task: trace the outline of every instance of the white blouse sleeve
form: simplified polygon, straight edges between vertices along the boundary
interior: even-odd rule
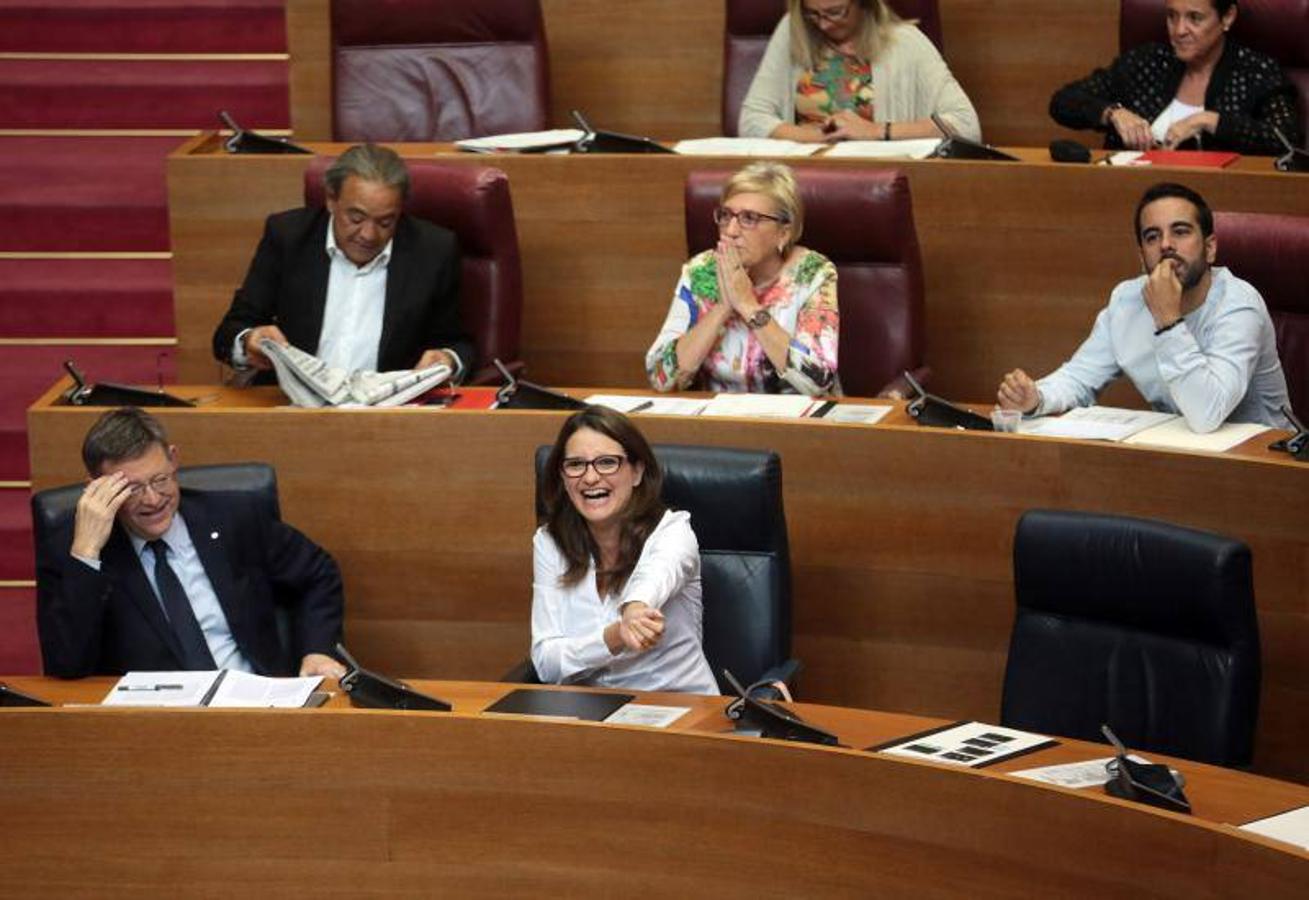
[[[566,630],[565,606],[574,601],[576,590],[560,586],[559,577],[566,569],[565,561],[548,532],[543,527],[536,532],[533,545],[534,567],[531,659],[541,681],[545,683],[567,683],[580,680],[615,659],[605,643],[602,629],[586,634],[569,634]]]
[[[690,525],[689,513],[669,510],[647,540],[637,564],[620,595],[619,606],[631,602],[642,602],[654,609],[660,609],[668,600],[682,591],[685,586],[700,575],[700,559],[697,539]]]

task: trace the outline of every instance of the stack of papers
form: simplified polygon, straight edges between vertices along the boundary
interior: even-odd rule
[[[784,157],[800,157],[811,156],[823,148],[823,144],[798,142],[763,138],[735,138],[720,137],[679,141],[673,148],[674,152],[683,155]]]
[[[1268,426],[1257,423],[1227,423],[1211,432],[1203,434],[1192,431],[1182,417],[1177,418],[1137,433],[1126,439],[1123,443],[1175,449],[1215,452],[1225,452],[1261,433],[1270,430]]]
[[[503,134],[457,141],[455,145],[462,150],[485,153],[508,152],[540,152],[548,150],[569,148],[584,137],[584,133],[577,129],[555,129],[536,132]]]
[[[825,158],[837,157],[854,158],[895,158],[924,159],[930,156],[940,144],[940,140],[936,138],[890,141],[844,141],[832,144],[825,154]]]
[[[1122,441],[1136,433],[1177,418],[1174,414],[1143,410],[1134,410],[1096,406],[1073,409],[1059,417],[1044,417],[1020,423],[1019,432],[1033,435],[1094,440]]]
[[[602,405],[626,414],[637,414],[646,413],[664,415],[694,416],[699,414],[708,402],[702,398],[690,398],[661,395],[624,395],[596,394],[586,397],[584,402],[590,405]]]
[[[1216,452],[1224,452],[1269,429],[1266,425],[1254,423],[1228,423],[1204,435],[1192,431],[1183,417],[1170,413],[1096,406],[1073,409],[1061,416],[1037,418],[1020,423],[1019,432],[1032,435],[1106,441],[1171,449]]]
[[[720,393],[707,403],[701,411],[701,415],[715,417],[722,416],[776,418],[802,418],[809,414],[820,401],[808,396],[791,394],[766,394]]]
[[[296,678],[272,678],[231,670],[212,671],[130,672],[120,678],[101,703],[106,706],[151,707],[302,708],[323,679],[319,676]]]
[[[1309,850],[1309,806],[1304,806],[1287,812],[1242,825],[1241,829],[1291,844]]]

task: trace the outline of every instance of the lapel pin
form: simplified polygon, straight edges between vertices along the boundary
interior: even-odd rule
[[[211,540],[217,540],[219,537],[219,531],[213,531],[210,536]]]

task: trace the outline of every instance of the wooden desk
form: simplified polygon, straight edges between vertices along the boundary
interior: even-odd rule
[[[1004,776],[1008,770],[1107,756],[1105,746],[1071,742],[988,769],[958,770],[844,749],[823,748],[727,735],[722,699],[648,694],[641,700],[693,708],[669,731],[477,715],[506,685],[435,682],[415,685],[455,703],[453,714],[362,711],[341,706],[305,711],[60,709],[0,710],[0,738],[7,759],[0,817],[6,824],[5,893],[28,897],[78,894],[273,892],[346,894],[407,892],[461,896],[872,896],[1075,896],[1300,897],[1309,874],[1309,854],[1230,827],[1308,803],[1309,788],[1180,761],[1196,815],[1182,816],[1108,798],[1095,789],[1071,791]],[[833,707],[802,706],[800,713],[855,748],[916,732],[938,721]],[[13,678],[19,689],[96,702],[110,680],[60,684]]]
[[[640,428],[654,442],[770,448],[781,453],[794,576],[794,652],[806,665],[799,684],[805,700],[957,718],[996,719],[1013,612],[1012,537],[1018,515],[1030,508],[1066,508],[1144,516],[1234,535],[1252,546],[1264,659],[1262,702],[1254,765],[1260,773],[1309,781],[1303,746],[1309,745],[1309,571],[1309,543],[1302,516],[1309,503],[1309,471],[1262,448],[1266,438],[1228,455],[1170,453],[1141,447],[921,429],[901,415],[873,428],[814,421],[758,421],[639,416]],[[333,552],[343,568],[348,598],[346,632],[358,657],[400,676],[496,679],[526,654],[529,642],[534,449],[553,441],[564,414],[551,412],[473,412],[412,408],[371,411],[317,411],[267,407],[282,401],[274,388],[240,392],[204,387],[180,387],[179,394],[210,398],[200,409],[159,410],[187,465],[260,459],[277,467],[284,517]],[[32,478],[35,490],[79,480],[79,447],[97,411],[56,405],[54,388],[28,412]]]
[[[1033,372],[1047,372],[1068,357],[1085,336],[1116,283],[1141,269],[1131,227],[1132,212],[1146,186],[1165,178],[1179,179],[1199,190],[1216,209],[1300,213],[1309,208],[1309,179],[1274,172],[1268,159],[1242,159],[1230,170],[1120,169],[1055,165],[1044,150],[1018,150],[1026,162],[806,160],[801,166],[898,167],[909,175],[926,276],[926,360],[935,368],[934,391],[959,399],[990,401],[1003,372],[1020,365]],[[486,156],[448,152],[448,145],[397,145],[406,158],[501,167],[510,177],[525,280],[521,351],[533,379],[547,384],[644,385],[643,356],[663,321],[686,250],[682,188],[688,171],[736,168],[746,159],[663,156]],[[216,380],[211,348],[213,331],[243,278],[269,213],[301,204],[305,156],[233,157],[217,153],[214,139],[200,136],[169,156],[168,173],[180,381],[198,383]],[[313,145],[318,152],[339,153],[345,145]]]

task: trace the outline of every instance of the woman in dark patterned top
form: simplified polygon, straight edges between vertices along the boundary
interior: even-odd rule
[[[1273,128],[1298,146],[1303,138],[1294,89],[1274,60],[1226,38],[1237,16],[1237,0],[1165,0],[1169,45],[1156,43],[1139,46],[1121,55],[1106,69],[1097,69],[1088,77],[1061,88],[1051,99],[1050,114],[1059,124],[1072,128],[1105,130],[1107,147],[1143,150],[1156,146],[1172,149],[1191,141],[1191,145],[1255,155],[1279,155],[1285,151]]]

